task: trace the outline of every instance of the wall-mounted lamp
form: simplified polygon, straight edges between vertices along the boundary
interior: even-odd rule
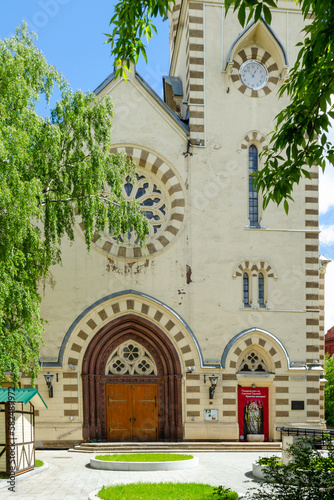
[[[53,388],[52,384],[53,376],[55,375],[53,375],[48,372],[45,374],[44,375],[47,386],[49,390],[49,397],[52,398],[53,398]]]
[[[209,399],[213,399],[214,394],[217,384],[218,380],[218,376],[217,376],[213,374],[212,376],[209,376],[210,383],[211,385],[209,388]]]

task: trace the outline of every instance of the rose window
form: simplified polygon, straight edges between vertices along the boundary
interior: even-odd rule
[[[123,344],[117,348],[117,350],[113,353],[108,361],[106,369],[106,375],[156,375],[157,371],[155,363],[152,357],[140,344],[131,341]]]
[[[141,175],[137,173],[134,179],[128,176],[123,187],[123,198],[130,200],[135,200],[140,204],[149,223],[149,229],[148,240],[152,239],[159,235],[164,228],[166,224],[168,212],[166,196],[163,193],[163,188],[158,185],[156,181],[146,175]],[[127,245],[132,245],[138,243],[135,231],[129,231],[126,235],[120,235],[114,238],[116,244]]]
[[[185,216],[186,203],[184,189],[181,180],[171,167],[165,163],[163,159],[150,152],[132,147],[126,147],[126,154],[133,159],[137,165],[136,175],[126,177],[122,190],[122,196],[124,200],[135,201],[139,204],[148,222],[148,232],[144,246],[140,247],[135,231],[129,231],[125,234],[119,234],[111,232],[96,231],[92,240],[92,245],[107,255],[110,260],[117,259],[133,260],[146,259],[163,251],[172,244],[180,233]],[[124,147],[120,146],[113,148],[112,152],[118,153],[124,151]],[[78,226],[83,234],[84,226],[78,215]],[[105,194],[108,195],[109,186],[106,186]]]

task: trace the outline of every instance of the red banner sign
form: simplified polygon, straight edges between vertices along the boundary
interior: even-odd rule
[[[238,387],[238,409],[239,431],[239,437],[240,441],[247,441],[247,437],[249,434],[258,435],[264,435],[264,440],[269,441],[268,405],[268,388],[258,387],[254,388],[250,387]]]

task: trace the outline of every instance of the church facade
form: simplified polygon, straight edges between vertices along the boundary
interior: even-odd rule
[[[279,439],[278,427],[288,425],[319,427],[324,426],[323,373],[324,270],[318,253],[318,169],[312,171],[312,180],[305,180],[295,190],[289,214],[271,204],[263,211],[261,197],[251,186],[251,174],[261,167],[260,152],[268,146],[275,115],[288,103],[285,97],[278,101],[277,93],[295,60],[303,19],[294,1],[281,2],[269,27],[263,20],[242,29],[232,12],[225,19],[223,1],[177,0],[170,17],[171,70],[163,80],[164,100],[159,97],[134,69],[126,82],[111,75],[95,90],[98,96],[110,95],[114,103],[113,152],[124,150],[137,164],[136,180],[126,179],[123,196],[139,201],[151,226],[146,248],[139,248],[132,233],[118,243],[111,235],[95,233],[90,256],[86,250],[79,219],[74,245],[63,244],[63,265],[52,269],[55,285],[45,290],[41,312],[48,322],[41,358],[42,369],[36,386],[49,407],[36,416],[36,440],[39,445],[62,445],[83,441],[272,440]],[[43,374],[53,373],[53,398],[49,398]]]

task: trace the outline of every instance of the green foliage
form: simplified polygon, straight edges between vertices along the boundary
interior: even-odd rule
[[[277,0],[225,0],[225,13],[227,13],[232,6],[233,8],[233,12],[237,11],[238,19],[241,25],[244,26],[250,22],[253,17],[255,21],[258,21],[262,16],[269,25],[272,18],[270,8],[277,8]]]
[[[334,427],[334,357],[330,357],[329,354],[326,354],[325,359],[325,375],[327,382],[325,385],[325,415],[326,423],[327,427]]]
[[[40,51],[36,48],[33,36],[27,32],[27,28],[24,24],[12,38],[0,42],[0,284],[0,380],[4,380],[8,373],[16,386],[22,372],[30,375],[33,382],[39,371],[39,350],[42,343],[43,321],[40,316],[40,288],[42,281],[47,279],[50,266],[60,262],[60,246],[62,238],[66,236],[72,241],[74,237],[75,212],[80,216],[85,227],[85,236],[88,249],[96,227],[105,229],[117,235],[134,227],[140,240],[143,244],[147,230],[147,225],[137,204],[122,200],[121,189],[126,175],[133,175],[135,165],[124,155],[110,155],[112,104],[107,98],[103,102],[91,94],[85,94],[79,91],[73,93],[64,78],[53,66],[49,65]],[[60,89],[61,97],[49,119],[38,116],[35,111],[35,105],[43,94],[48,102],[55,86]]]
[[[36,468],[40,467],[44,465],[44,462],[40,460],[36,459],[35,462],[35,468]]]
[[[222,486],[218,486],[213,489],[213,495],[215,499],[220,500],[237,500],[238,498],[238,493],[237,493],[233,491],[229,488],[225,488]]]
[[[113,30],[110,34],[106,34],[107,38],[107,43],[111,43],[111,54],[115,59],[115,65],[119,67],[116,72],[116,76],[122,76],[126,79],[128,70],[130,69],[130,63],[136,64],[141,54],[147,62],[146,48],[143,42],[145,38],[147,43],[157,31],[152,19],[158,16],[165,18],[170,10],[175,0],[121,0],[115,5],[114,14],[110,21],[113,26]]]
[[[263,457],[258,460],[258,464],[261,465],[274,466],[276,467],[282,465],[282,461],[279,457],[275,456],[270,456],[272,457]]]
[[[277,115],[275,129],[271,139],[270,149],[263,156],[266,166],[258,173],[255,183],[257,189],[262,189],[264,196],[264,207],[271,200],[279,204],[285,199],[284,207],[288,212],[288,201],[293,199],[292,193],[294,185],[299,183],[302,177],[311,178],[309,169],[317,163],[324,171],[327,161],[334,165],[334,146],[328,139],[327,134],[331,125],[330,121],[334,116],[334,107],[331,101],[331,97],[334,91],[334,52],[333,43],[334,21],[334,10],[329,4],[327,0],[305,0],[300,3],[304,19],[311,11],[314,17],[311,23],[304,28],[304,40],[299,44],[300,48],[296,63],[289,73],[289,77],[280,90],[280,95],[286,94],[290,99],[290,104]]]
[[[103,488],[98,492],[98,497],[104,500],[129,500],[140,499],[144,500],[148,499],[161,500],[213,500],[213,487],[207,484],[189,483],[131,483],[129,484],[119,485],[108,487],[103,486]],[[228,497],[228,500],[234,500],[237,496],[235,497]]]
[[[161,454],[157,453],[149,453],[143,454],[125,454],[103,455],[95,456],[96,459],[100,460],[118,462],[158,462],[175,461],[179,461],[193,459],[193,455],[175,454],[169,454],[165,453]]]
[[[314,449],[312,441],[304,438],[299,440],[296,444],[290,446],[288,450],[291,460],[289,464],[278,467],[274,463],[264,470],[265,479],[262,483],[258,483],[258,487],[250,490],[247,494],[247,498],[254,500],[331,500],[334,496],[334,475],[332,471],[334,456],[334,448],[330,441],[327,446],[328,457],[324,457],[320,452]]]
[[[279,94],[288,96],[291,103],[277,115],[275,128],[272,134],[269,149],[261,154],[265,166],[254,177],[254,186],[263,193],[263,206],[266,207],[271,200],[278,205],[283,202],[284,209],[288,213],[289,203],[293,198],[293,188],[303,177],[310,178],[310,168],[317,163],[324,171],[327,162],[334,166],[334,146],[328,139],[327,135],[330,125],[330,120],[334,118],[334,106],[331,100],[334,90],[334,8],[328,0],[296,0],[307,24],[305,28],[296,63],[290,71],[288,78],[281,87]],[[117,73],[126,77],[125,67],[130,67],[130,63],[136,63],[141,52],[146,57],[146,52],[142,40],[144,35],[149,39],[156,30],[151,20],[158,15],[165,16],[173,3],[166,0],[120,0],[115,9],[115,13],[111,20],[115,28],[108,37],[117,65],[121,65]],[[259,21],[262,16],[269,25],[272,17],[271,10],[278,6],[278,0],[225,0],[225,14],[231,9],[237,13],[240,22],[243,27],[252,20]],[[306,20],[312,13],[312,22]]]

